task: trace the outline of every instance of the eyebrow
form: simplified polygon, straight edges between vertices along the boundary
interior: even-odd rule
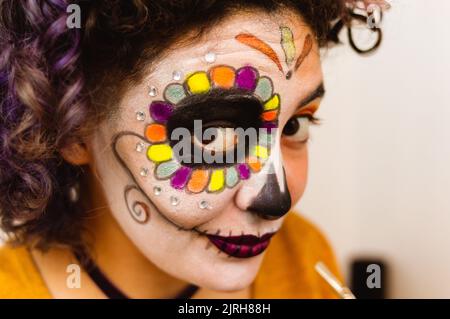
[[[306,106],[310,103],[316,99],[321,98],[325,95],[325,89],[324,84],[325,83],[321,82],[314,91],[302,100],[297,108],[298,110]]]

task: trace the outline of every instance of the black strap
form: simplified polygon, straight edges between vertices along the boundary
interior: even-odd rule
[[[195,285],[190,284],[173,299],[190,299],[199,289],[199,287]]]
[[[110,299],[129,299],[129,297],[125,294],[112,283],[102,272],[91,258],[88,258],[84,264],[86,271],[92,280],[103,293]],[[199,290],[198,286],[190,284],[173,299],[189,299]],[[82,257],[74,252],[75,256],[81,264]]]

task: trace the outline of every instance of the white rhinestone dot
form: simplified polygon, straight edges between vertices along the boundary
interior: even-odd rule
[[[150,86],[149,89],[149,96],[154,97],[156,97],[158,93],[158,92],[157,88],[154,86]]]
[[[210,206],[208,202],[204,200],[202,200],[199,204],[199,208],[203,210],[211,208],[210,207]]]
[[[157,186],[156,185],[153,189],[153,191],[154,195],[158,196],[161,195],[162,191],[161,187]]]
[[[144,121],[146,117],[145,113],[142,111],[137,111],[136,114],[136,119],[139,121]]]
[[[170,198],[170,202],[172,206],[176,206],[179,205],[180,201],[179,198],[175,197],[176,196],[171,196]]]
[[[205,61],[208,63],[214,63],[216,60],[216,54],[212,52],[207,52],[209,53],[206,53],[205,57]]]
[[[141,176],[143,177],[147,177],[149,173],[149,170],[146,168],[141,168],[140,173]]]
[[[182,76],[182,72],[177,70],[175,71],[174,71],[172,76],[173,80],[177,81],[181,80]]]
[[[136,145],[136,146],[135,150],[140,153],[142,153],[145,149],[145,144],[142,142],[138,142]]]

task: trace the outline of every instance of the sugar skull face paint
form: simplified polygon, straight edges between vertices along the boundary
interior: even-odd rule
[[[302,55],[305,39],[312,31],[296,17],[284,16],[281,25],[271,17],[255,13],[248,16],[232,17],[210,31],[200,40],[186,46],[175,47],[148,70],[148,76],[128,90],[120,102],[118,115],[101,126],[90,144],[94,160],[93,168],[100,181],[107,205],[120,228],[145,257],[161,271],[181,280],[217,290],[233,290],[246,287],[255,277],[265,251],[282,225],[285,214],[302,195],[306,179],[308,125],[323,95],[322,76],[316,42],[312,42],[312,49],[302,58],[301,67],[295,71],[296,63]],[[236,152],[241,140],[236,133],[237,128],[258,130],[256,143],[247,143],[244,152]],[[191,133],[189,152],[179,153],[177,147],[179,140],[175,138],[180,127]],[[238,40],[242,34],[249,35],[247,39],[258,39],[259,50]],[[211,135],[196,135],[196,120],[201,122],[204,133],[211,128]],[[281,40],[281,26],[287,26],[293,32]],[[205,152],[213,156],[216,161],[206,162]],[[203,152],[200,162],[196,161],[196,149]],[[287,81],[285,70],[293,70],[291,77]],[[228,155],[235,155],[232,161],[227,161]],[[150,96],[149,87],[155,88]]]
[[[137,152],[146,154],[148,160],[152,163],[154,178],[159,181],[170,180],[169,186],[175,190],[184,190],[186,194],[218,193],[227,188],[234,188],[242,181],[250,179],[252,174],[259,174],[270,156],[270,151],[275,139],[274,129],[278,127],[278,116],[281,106],[279,94],[275,93],[272,80],[266,76],[261,76],[256,68],[247,65],[237,69],[226,65],[217,65],[206,71],[197,71],[188,75],[183,83],[169,83],[163,93],[164,100],[153,100],[149,106],[149,112],[152,122],[145,127],[144,136],[131,132],[119,132],[113,140],[112,148],[117,159],[130,176],[135,184],[126,186],[124,193],[125,202],[132,218],[139,223],[146,223],[149,219],[150,211],[147,205],[141,201],[130,202],[129,198],[132,191],[143,192],[134,174],[126,164],[117,148],[117,144],[122,137],[133,136],[140,139],[135,148]],[[230,145],[215,141],[206,143],[193,135],[193,147],[202,152],[211,148],[211,144],[219,144],[212,151],[217,159],[217,153],[223,152],[224,161],[207,163],[193,161],[191,153],[176,157],[173,150],[176,143],[172,141],[173,132],[178,128],[186,129],[190,134],[193,130],[192,123],[199,120],[221,126],[216,129],[224,134],[231,132],[233,138],[238,136],[233,129],[242,129],[243,132],[252,129],[258,130],[254,143],[242,146],[245,151],[241,155],[235,154],[238,149],[240,138]],[[258,245],[254,250],[236,245],[234,252],[228,248],[227,253],[232,256],[248,257],[261,253],[268,245]],[[148,177],[150,170],[146,167],[141,167],[139,173],[140,177]],[[198,207],[202,209],[212,209],[206,200],[200,200]],[[170,197],[171,206],[180,204],[179,195]],[[140,123],[147,117],[143,111],[137,111],[137,119]],[[184,229],[177,222],[168,218],[166,219],[179,229]],[[157,186],[155,195],[159,196],[162,190],[161,186]],[[194,228],[190,230],[204,234],[207,232]],[[289,200],[284,212],[290,208],[290,198],[288,194]],[[233,162],[226,161],[231,153]],[[214,139],[220,139],[221,135],[216,133]],[[271,236],[264,236],[266,244]],[[156,202],[145,196],[149,202]],[[271,183],[279,183],[272,178]],[[247,142],[244,135],[243,144]]]

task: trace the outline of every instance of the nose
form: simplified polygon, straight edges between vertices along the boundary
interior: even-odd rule
[[[280,142],[281,137],[279,132],[272,132],[273,142],[271,146],[269,159],[265,163],[263,169],[258,173],[252,176],[250,180],[244,182],[242,186],[239,190],[236,197],[236,205],[241,209],[268,220],[275,220],[280,218],[287,214],[291,208],[292,202],[290,192],[288,188]]]
[[[278,178],[277,173],[270,173],[266,175],[266,182],[260,191],[246,210],[257,214],[262,218],[272,220],[280,218],[290,211],[291,207],[291,198],[286,181],[285,173],[283,168],[282,178]],[[282,186],[279,184],[282,183]]]

